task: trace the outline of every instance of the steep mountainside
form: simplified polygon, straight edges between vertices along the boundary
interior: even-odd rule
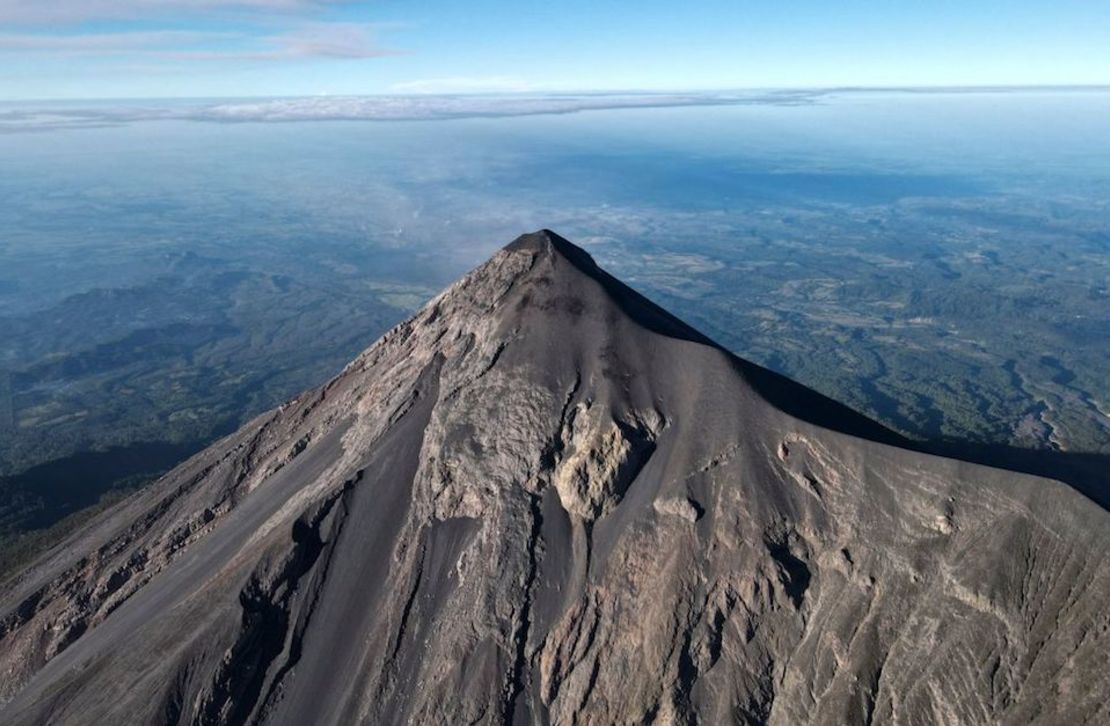
[[[640,723],[1109,723],[1110,710],[1110,514],[1059,482],[916,453],[876,425],[830,401],[730,355],[600,270],[584,252],[549,232],[523,236],[374,344],[333,380],[258,419],[103,516],[22,575],[0,598],[0,720],[4,723]]]

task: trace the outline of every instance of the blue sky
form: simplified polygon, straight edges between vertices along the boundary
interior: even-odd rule
[[[714,0],[684,2],[580,0],[541,3],[530,0],[377,0],[369,3],[328,0],[0,0],[0,100],[62,98],[228,97],[296,95],[609,90],[676,90],[789,87],[1074,84],[1110,84],[1110,5],[1104,0],[871,0],[754,2]]]

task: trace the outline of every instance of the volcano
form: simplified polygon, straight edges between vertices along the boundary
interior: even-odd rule
[[[923,453],[883,427],[811,390],[734,356],[600,269],[586,252],[548,231],[521,236],[372,345],[333,379],[258,418],[95,519],[22,573],[0,598],[0,721],[6,724],[697,723],[845,724],[1110,723],[1110,513],[1058,481]]]

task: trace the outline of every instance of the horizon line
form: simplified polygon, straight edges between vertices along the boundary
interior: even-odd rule
[[[779,86],[757,86],[690,89],[621,89],[502,91],[432,92],[421,93],[401,92],[286,94],[190,96],[117,96],[35,97],[0,99],[0,105],[28,103],[173,101],[231,101],[330,98],[505,98],[579,96],[648,96],[673,94],[704,95],[738,93],[760,93],[807,94],[907,92],[911,93],[998,93],[1040,91],[1110,91],[1110,82],[1074,84],[977,84],[891,85]]]

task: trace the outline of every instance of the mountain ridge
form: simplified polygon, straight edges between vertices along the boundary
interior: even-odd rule
[[[10,723],[140,720],[169,723],[470,721],[559,723],[579,721],[809,723],[1098,722],[1107,712],[1108,514],[1064,484],[891,446],[901,438],[822,396],[730,354],[600,269],[589,255],[551,231],[520,237],[368,348],[332,380],[255,420],[101,517],[25,572],[0,599],[0,717]]]

